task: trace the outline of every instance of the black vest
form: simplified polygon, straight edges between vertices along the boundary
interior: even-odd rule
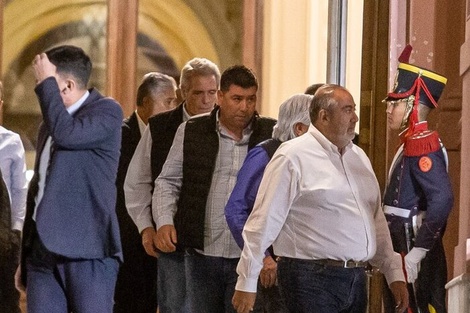
[[[269,159],[271,159],[278,148],[282,143],[282,142],[276,139],[273,139],[271,138],[260,143],[259,145],[265,150],[269,157]]]
[[[151,117],[148,123],[152,139],[151,158],[152,182],[157,178],[161,171],[170,149],[176,132],[179,126],[183,121],[183,111],[184,101],[176,108],[170,111],[164,112]]]
[[[219,147],[219,138],[216,129],[216,116],[219,108],[217,107],[208,115],[189,120],[186,125],[184,138],[183,157],[183,180],[177,210],[174,221],[178,237],[178,244],[183,247],[190,247],[200,249],[204,249],[204,232],[206,203],[211,183]],[[248,149],[250,149],[262,141],[271,137],[272,133],[272,129],[276,121],[274,119],[261,117],[255,114],[253,121],[253,131],[249,140]]]

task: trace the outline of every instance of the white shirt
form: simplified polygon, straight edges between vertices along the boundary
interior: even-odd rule
[[[147,227],[153,227],[153,221],[151,207],[153,189],[153,185],[151,165],[151,152],[153,143],[151,133],[148,125],[144,131],[134,153],[128,168],[123,188],[124,188],[126,206],[128,213],[136,225],[140,234]],[[190,117],[183,106],[183,121],[187,121]]]
[[[398,280],[404,281],[402,269],[401,257],[393,251],[389,231],[381,206],[379,186],[369,160],[363,150],[350,143],[341,154],[336,147],[312,125],[306,134],[282,144],[266,168],[258,193],[253,212],[248,219],[243,232],[245,244],[237,270],[239,276],[236,289],[255,293],[265,251],[272,243],[275,255],[301,259],[324,259],[366,261],[379,268],[385,275],[389,283]]]
[[[1,126],[0,127],[0,167],[2,172],[2,176],[9,194],[11,209],[11,217],[12,229],[21,231],[23,227],[26,209],[27,182],[26,175],[25,151],[19,135]]]

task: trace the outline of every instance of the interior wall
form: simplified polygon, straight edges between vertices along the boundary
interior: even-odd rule
[[[35,54],[59,44],[73,44],[81,46],[92,58],[94,69],[90,84],[105,92],[106,74],[106,44],[107,0],[72,0],[66,1],[20,0],[8,0],[0,2],[4,10],[2,30],[1,75],[5,85],[5,126],[21,134],[28,154],[28,168],[32,168],[37,127],[41,118],[34,91],[35,82],[29,65]],[[177,0],[159,1],[139,0],[139,31],[137,35],[138,53],[138,64],[135,84],[127,88],[136,88],[143,74],[149,71],[160,71],[173,76],[178,80],[181,67],[190,59],[196,57],[205,57],[215,62],[222,70],[230,65],[241,62],[240,34],[243,30],[242,17],[242,0],[209,0],[205,1]],[[122,47],[125,53],[127,43],[123,42]],[[126,104],[126,108],[132,108],[133,104]]]
[[[265,1],[264,5],[262,78],[263,82],[262,87],[262,113],[272,117],[277,117],[279,105],[290,96],[296,93],[303,93],[308,86],[315,83],[326,83],[328,26],[328,0],[294,0],[290,1]],[[352,93],[357,105],[358,116],[360,113],[360,88],[361,64],[363,7],[363,0],[355,2],[354,6],[348,5],[347,28],[347,41],[346,80],[345,87]]]

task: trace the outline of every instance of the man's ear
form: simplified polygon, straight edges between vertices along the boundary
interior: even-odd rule
[[[297,136],[299,136],[304,133],[304,128],[309,126],[307,126],[302,123],[299,122],[294,125],[294,134]]]
[[[217,104],[219,104],[223,102],[223,92],[221,90],[217,90]]]
[[[72,79],[67,79],[66,82],[66,88],[70,91],[74,90],[77,86],[76,82]]]
[[[330,118],[328,113],[326,109],[321,109],[319,112],[318,120],[322,123],[327,122],[328,122]]]

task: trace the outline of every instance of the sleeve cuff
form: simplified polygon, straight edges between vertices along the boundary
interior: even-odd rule
[[[385,277],[388,285],[389,285],[393,282],[397,281],[401,281],[406,282],[404,274],[403,269],[392,270],[384,274]]]
[[[235,289],[239,291],[250,292],[255,293],[257,292],[257,288],[258,278],[254,279],[250,278],[244,278],[241,276],[239,276],[236,284]]]
[[[174,224],[172,216],[162,216],[158,218],[156,222],[157,230],[162,226],[165,225],[172,225]]]
[[[154,228],[154,226],[151,220],[140,220],[136,222],[136,225],[138,229],[139,233],[140,233],[145,229],[149,227]]]
[[[23,220],[13,220],[12,223],[12,230],[17,230],[22,231],[24,222]]]

